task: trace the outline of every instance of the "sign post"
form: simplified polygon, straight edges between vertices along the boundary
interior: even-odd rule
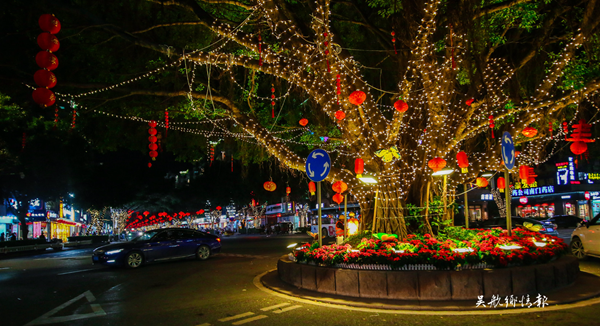
[[[322,149],[316,149],[311,152],[306,159],[305,168],[308,178],[317,184],[317,192],[318,214],[318,238],[319,246],[322,246],[322,223],[321,219],[322,215],[321,208],[321,181],[327,178],[330,171],[331,163],[330,157],[326,151]]]
[[[503,162],[506,168],[505,172],[504,170],[505,181],[506,219],[508,234],[510,237],[512,234],[512,229],[511,206],[511,195],[509,186],[510,184],[509,174],[509,170],[513,170],[515,163],[515,152],[514,143],[511,136],[509,132],[504,132],[502,136],[501,145],[501,150]]]

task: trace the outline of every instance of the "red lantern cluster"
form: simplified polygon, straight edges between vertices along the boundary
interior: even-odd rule
[[[212,166],[214,159],[214,147],[211,143],[210,150],[210,165],[208,166]]]
[[[289,187],[286,187],[286,194],[288,197],[291,192],[291,187],[287,186]]]
[[[355,172],[357,176],[357,178],[362,178],[362,174],[364,173],[364,160],[361,158],[357,158],[355,161]]]
[[[272,92],[271,98],[272,102],[271,101],[272,111],[272,118],[275,118],[274,110],[275,106],[275,91],[274,84],[272,84],[271,92]]]
[[[408,104],[402,100],[399,100],[394,103],[394,105],[395,109],[400,112],[406,112],[408,109]]]
[[[259,62],[259,66],[261,66],[263,65],[262,54],[262,38],[260,34],[258,36],[258,44]]]
[[[157,131],[155,128],[158,124],[154,121],[150,121],[148,124],[150,128],[149,128],[148,132],[150,135],[148,138],[149,142],[150,142],[149,146],[148,146],[150,150],[149,155],[152,159],[154,161],[158,155],[157,151],[158,147],[156,143],[158,139],[156,138]]]
[[[329,59],[328,57],[330,53],[329,47],[328,34],[329,33],[325,32],[323,34],[324,40],[323,44],[325,49],[323,52],[326,58],[327,67],[327,71],[328,73],[331,72],[330,68]]]
[[[391,39],[393,45],[395,54],[397,55],[396,43],[394,42],[396,42],[395,35],[395,31],[392,31],[391,33],[392,39],[392,41]]]
[[[313,195],[315,195],[316,190],[316,186],[314,182],[310,181],[308,185],[310,194]]]
[[[523,165],[519,167],[519,176],[523,184],[533,184],[535,181],[535,177],[537,177],[538,176],[534,173],[534,169],[532,167],[528,167],[528,166]]]
[[[168,109],[165,109],[165,137],[167,137],[167,135],[169,127],[169,118]]]
[[[467,154],[463,151],[461,151],[457,153],[457,161],[458,165],[461,169],[462,174],[463,173],[467,173],[469,164]]]
[[[568,123],[565,121],[562,122],[563,132],[565,136],[565,141],[568,137]]]
[[[345,192],[348,188],[346,183],[342,181],[336,181],[332,186],[332,190],[337,193],[332,197],[333,201],[339,204],[344,200],[344,196],[340,194],[344,192]]]
[[[351,104],[359,106],[366,100],[366,95],[364,92],[360,91],[355,91],[349,95],[349,100]]]
[[[570,138],[565,139],[574,143],[570,147],[571,151],[576,155],[580,155],[586,152],[588,148],[586,143],[596,142],[588,137],[591,137],[591,124],[587,124],[583,119],[577,124],[573,124],[573,131]]]
[[[492,138],[496,138],[494,137],[494,133],[493,129],[495,126],[494,122],[494,118],[493,115],[490,115],[489,118],[489,125],[491,132],[491,134]]]
[[[437,158],[432,159],[428,162],[428,166],[435,172],[437,172],[443,169],[446,165],[446,161],[443,159],[439,157],[435,157]]]
[[[304,127],[308,124],[308,120],[306,118],[302,118],[299,122],[299,124],[303,127]]]
[[[41,69],[34,74],[34,80],[38,87],[32,93],[33,100],[39,105],[43,107],[47,107],[53,105],[56,100],[55,94],[50,89],[56,86],[57,80],[56,76],[51,71],[57,68],[58,64],[58,59],[52,52],[58,51],[60,44],[55,35],[60,31],[61,25],[58,19],[52,15],[48,14],[40,15],[38,23],[43,32],[37,37],[37,42],[42,50],[36,56],[36,62]],[[55,126],[57,121],[57,111],[55,114]]]
[[[337,74],[336,77],[336,88],[337,104],[340,105],[339,96],[340,98],[341,92],[341,85],[340,74]]]

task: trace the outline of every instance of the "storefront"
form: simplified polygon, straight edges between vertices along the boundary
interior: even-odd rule
[[[67,242],[69,236],[80,235],[84,232],[85,226],[81,223],[76,222],[60,218],[57,219],[50,221],[50,230],[51,238],[53,239],[55,238],[62,239],[63,242]]]
[[[7,240],[7,236],[9,232],[13,232],[18,231],[18,221],[15,216],[11,215],[7,215],[5,216],[0,216],[0,234],[4,233],[5,240]]]

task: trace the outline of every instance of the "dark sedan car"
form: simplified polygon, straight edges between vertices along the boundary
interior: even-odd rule
[[[528,218],[522,218],[512,217],[512,227],[524,227],[526,223],[530,223],[537,228],[540,228],[538,232],[555,236],[558,236],[558,231],[554,227],[552,223],[544,221],[540,221]],[[493,218],[492,219],[481,221],[474,225],[469,224],[470,228],[477,228],[488,229],[500,227],[501,228],[506,229],[506,218]]]
[[[143,233],[131,241],[111,244],[100,247],[94,250],[92,258],[94,264],[103,264],[111,266],[125,266],[129,268],[136,268],[148,262],[194,257],[200,260],[206,260],[213,254],[219,253],[221,249],[221,239],[217,236],[194,230],[177,228],[151,230]]]
[[[562,228],[577,227],[580,223],[584,221],[584,219],[582,219],[576,216],[570,215],[556,215],[551,218],[548,218],[547,221],[549,221],[555,224],[559,227]]]

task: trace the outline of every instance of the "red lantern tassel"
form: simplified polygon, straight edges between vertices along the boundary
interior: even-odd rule
[[[55,116],[53,129],[55,130],[57,126],[58,120],[58,106],[56,106],[55,111]]]
[[[26,134],[24,131],[22,141],[22,150],[23,152],[26,144]]]

